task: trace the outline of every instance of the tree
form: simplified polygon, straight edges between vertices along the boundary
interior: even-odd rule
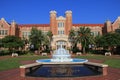
[[[108,33],[104,35],[99,37],[99,38],[96,39],[96,43],[97,47],[102,47],[108,49],[113,53],[114,47],[119,46],[120,44],[120,34],[118,33]]]
[[[48,34],[44,34],[44,36],[43,47],[45,52],[49,52],[50,50],[50,41],[48,36],[46,35]]]
[[[51,31],[49,31],[48,30],[47,35],[49,42],[48,47],[49,45],[49,49],[51,49],[51,42],[53,39],[52,40],[53,35]]]
[[[2,39],[0,39],[0,48],[3,47]]]
[[[103,43],[101,43],[105,47],[105,46],[108,47],[113,54],[114,47],[119,46],[120,45],[120,34],[119,33],[107,33],[107,34],[103,35],[103,39],[104,39]],[[106,41],[104,42],[104,41]],[[104,44],[103,44],[104,43]]]
[[[95,36],[95,37],[94,41],[95,39],[95,44],[97,48],[99,47],[103,47],[105,43],[105,40],[103,36],[101,35]]]
[[[77,43],[75,39],[76,39],[76,34],[75,30],[71,29],[69,35],[69,42],[70,40],[72,47],[71,45],[72,49],[74,47],[76,47]]]
[[[94,43],[93,36],[91,34],[91,30],[88,28],[84,27],[80,27],[78,31],[77,30],[77,35],[76,40],[79,44],[80,42],[82,46],[83,53],[86,53],[86,48],[87,48],[89,44],[93,44]]]
[[[44,39],[44,35],[42,31],[40,30],[35,29],[37,28],[32,28],[30,37],[29,37],[31,45],[35,46],[34,47],[34,49],[38,49],[40,51],[41,50]]]
[[[53,35],[51,31],[48,31],[47,33],[47,37],[48,35],[50,42],[52,39],[52,37]]]
[[[51,44],[52,38],[53,35],[51,31],[48,31],[47,34],[47,36],[49,40],[49,45]],[[50,46],[50,47],[51,47],[52,46]]]
[[[120,34],[120,29],[116,29],[115,32]]]
[[[2,39],[3,45],[5,48],[9,48],[9,50],[18,49],[19,47],[23,47],[24,45],[23,41],[18,37],[14,36],[6,36]]]

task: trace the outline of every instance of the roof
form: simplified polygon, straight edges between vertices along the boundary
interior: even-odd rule
[[[105,25],[103,24],[74,24],[72,25],[76,27],[79,26],[89,26],[94,27],[98,26],[103,27]]]
[[[50,27],[50,24],[18,24],[19,27]],[[103,24],[73,24],[71,25],[76,27],[81,26],[89,26],[94,27],[98,26],[103,27],[105,25]]]
[[[19,27],[49,27],[51,25],[49,24],[18,24]]]

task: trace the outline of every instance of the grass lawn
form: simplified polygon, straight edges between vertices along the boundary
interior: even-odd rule
[[[0,71],[12,69],[17,68],[19,68],[20,65],[23,65],[19,62],[22,61],[35,60],[40,59],[49,58],[45,56],[41,56],[27,55],[22,55],[24,56],[14,57],[7,58],[0,60]]]
[[[15,68],[19,68],[20,65],[23,65],[19,62],[23,61],[34,60],[47,58],[49,58],[45,56],[41,56],[27,55],[21,55],[23,56],[15,57],[11,57],[3,59],[0,59],[0,71],[7,70]],[[85,56],[79,56],[75,58],[77,58],[92,59],[98,59],[96,60],[100,59],[98,60],[104,60],[104,63],[109,65],[111,67],[116,68],[120,68],[120,59],[112,57],[113,56],[106,56],[100,55],[96,55],[90,56],[92,55],[87,55]]]
[[[107,64],[111,67],[116,68],[120,68],[120,56],[119,59],[112,56],[108,56],[100,55],[94,55],[92,56],[88,55],[86,56],[78,56],[77,58],[90,59],[103,60],[105,65],[106,64]]]

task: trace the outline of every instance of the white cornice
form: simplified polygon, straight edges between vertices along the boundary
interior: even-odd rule
[[[66,20],[66,18],[62,16],[60,16],[56,18],[58,19],[56,20]]]

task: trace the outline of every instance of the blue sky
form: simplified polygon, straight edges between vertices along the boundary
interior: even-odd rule
[[[14,20],[19,24],[49,24],[49,12],[52,10],[56,10],[58,16],[65,16],[65,11],[67,10],[71,10],[73,14],[73,23],[103,23],[108,19],[112,21],[113,22],[119,15],[120,17],[120,0],[0,0],[0,7],[1,5],[0,12],[0,18],[4,17],[9,23],[13,20]]]

